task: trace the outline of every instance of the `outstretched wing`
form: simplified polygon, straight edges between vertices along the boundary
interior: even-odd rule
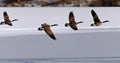
[[[50,28],[45,28],[47,29],[44,29],[48,36],[52,38],[54,40],[56,40],[56,38],[54,34]]]
[[[70,23],[69,24],[72,29],[77,30],[78,30],[77,26],[76,25],[77,23],[75,21],[74,15],[72,11],[69,13],[69,21]],[[67,26],[67,24],[64,25]]]
[[[50,37],[54,40],[56,40],[56,36],[55,38],[54,34],[49,34]]]
[[[58,24],[54,24],[50,26],[54,27],[52,26],[58,26]]]
[[[9,21],[9,17],[6,11],[3,13],[4,19],[4,21]]]
[[[71,21],[75,21],[74,15],[72,11],[69,13],[69,19],[70,23]]]
[[[93,19],[95,24],[101,22],[98,16],[94,10],[91,10],[91,15],[92,13]]]

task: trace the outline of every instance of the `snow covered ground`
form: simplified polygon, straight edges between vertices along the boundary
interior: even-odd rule
[[[79,8],[75,7],[66,7],[68,8],[62,7],[56,7],[28,8],[2,8],[1,6],[0,16],[0,20],[3,21],[3,17],[2,14],[4,11],[8,11],[7,12],[10,17],[10,19],[18,19],[18,21],[13,23],[13,25],[12,27],[7,25],[0,25],[0,59],[3,59],[3,60],[0,60],[0,61],[4,61],[5,58],[6,59],[11,60],[12,63],[12,59],[19,59],[18,62],[21,59],[30,59],[34,60],[36,57],[39,61],[40,59],[42,61],[37,63],[42,63],[46,62],[50,63],[54,58],[55,62],[51,62],[53,63],[59,62],[60,63],[65,63],[67,62],[65,59],[69,59],[71,62],[68,61],[68,62],[69,63],[79,63],[81,60],[78,59],[84,58],[91,57],[89,58],[95,57],[93,58],[100,57],[115,57],[115,60],[120,60],[119,55],[120,57],[120,50],[119,52],[120,44],[120,38],[119,40],[120,34],[120,24],[119,26],[120,21],[119,14],[120,8],[116,7],[112,8],[113,7],[96,7],[98,8],[92,7],[83,7]],[[69,26],[68,28],[64,27],[64,25],[67,21],[68,23],[68,16],[70,11],[73,11],[75,16],[76,21],[83,21],[84,23],[78,25],[79,30],[77,31],[72,30]],[[57,39],[58,40],[53,40],[49,37],[48,37],[44,31],[38,31],[37,28],[43,23],[53,24],[57,24],[60,26],[53,27],[51,28],[53,31]],[[107,23],[106,23],[101,26],[97,27],[96,26],[92,27],[91,28],[90,24],[93,23],[93,19],[91,15],[91,9],[94,9],[99,16],[99,17],[102,21],[107,20],[111,21]],[[45,60],[50,60],[50,62],[48,61]],[[59,59],[58,61],[55,59]],[[62,58],[63,62],[61,60]],[[76,61],[71,61],[74,60]]]

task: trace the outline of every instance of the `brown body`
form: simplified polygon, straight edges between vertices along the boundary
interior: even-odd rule
[[[3,13],[4,19],[4,23],[9,25],[12,26],[11,20],[10,20],[8,15],[7,12],[5,12]]]
[[[77,30],[78,30],[76,21],[75,20],[73,12],[70,12],[69,15],[69,24],[72,29]]]
[[[94,23],[96,26],[100,26],[102,23],[94,10],[91,10],[91,13],[93,17]]]
[[[52,39],[56,40],[56,38],[50,28],[50,25],[49,25],[45,23],[46,24],[43,24],[41,25],[44,30]]]

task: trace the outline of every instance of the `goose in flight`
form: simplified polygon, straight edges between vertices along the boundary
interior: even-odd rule
[[[40,25],[42,26],[37,29],[41,31],[44,30],[47,34],[47,35],[53,39],[54,40],[56,40],[56,38],[54,34],[50,28],[50,27],[57,26],[59,25],[57,24],[50,25],[46,23]]]
[[[94,10],[91,10],[91,13],[93,17],[94,23],[90,25],[93,26],[98,26],[102,25],[102,23],[110,22],[108,20],[101,22],[98,16]]]
[[[17,21],[17,19],[11,20],[10,20],[8,15],[6,11],[3,13],[4,21],[0,23],[0,25],[6,24],[10,26],[14,26],[12,24],[12,22]]]
[[[84,23],[82,21],[78,22],[75,21],[75,18],[73,13],[72,10],[69,14],[69,23],[66,23],[65,26],[66,27],[70,26],[73,30],[78,30],[77,24],[82,23]]]

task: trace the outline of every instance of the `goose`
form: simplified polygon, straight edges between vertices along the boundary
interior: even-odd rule
[[[102,25],[102,23],[110,22],[108,20],[101,22],[98,16],[94,10],[92,8],[91,13],[93,17],[94,23],[90,25],[93,26],[98,26]]]
[[[42,26],[37,29],[41,31],[44,30],[47,34],[47,35],[53,39],[54,40],[56,40],[56,38],[54,34],[50,28],[50,27],[57,26],[59,25],[57,24],[50,25],[46,23],[40,25]]]
[[[11,20],[10,20],[8,15],[6,11],[4,13],[3,11],[4,22],[2,22],[0,23],[1,25],[6,24],[10,26],[14,26],[12,24],[12,22],[17,21],[17,19]]]
[[[77,24],[82,23],[84,23],[82,21],[78,22],[75,21],[75,18],[73,13],[72,10],[69,14],[69,23],[66,23],[65,26],[66,27],[70,26],[73,30],[78,30]]]

